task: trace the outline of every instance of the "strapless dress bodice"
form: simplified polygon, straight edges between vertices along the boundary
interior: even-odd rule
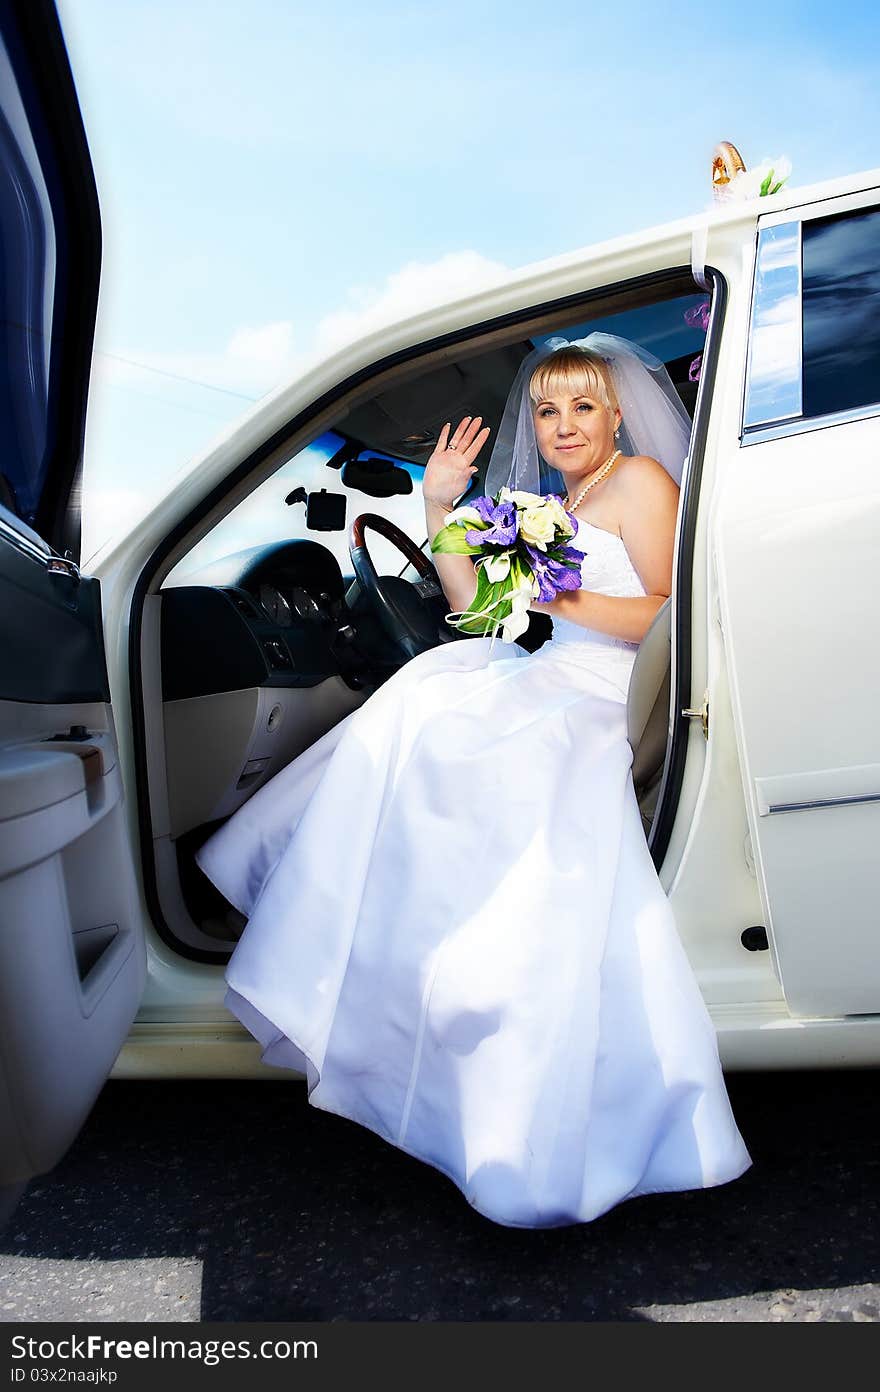
[[[612,596],[631,597],[643,596],[646,592],[634,567],[621,537],[577,517],[578,531],[569,544],[585,553],[581,568],[583,587],[594,592]],[[622,673],[627,673],[635,659],[639,644],[621,639],[554,616],[552,638],[540,651],[551,649],[554,654],[577,660],[582,656],[586,661],[598,656],[597,649],[618,655],[616,664]]]

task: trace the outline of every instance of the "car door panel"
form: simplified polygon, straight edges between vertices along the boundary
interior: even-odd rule
[[[78,575],[77,570],[62,563],[48,551],[19,544],[14,520],[7,514],[2,521],[7,540],[3,552],[3,659],[0,665],[0,700],[49,703],[94,701],[109,702],[109,692],[104,658],[99,581]]]
[[[0,317],[0,716],[0,1221],[6,1218],[30,1177],[52,1168],[75,1138],[126,1038],[146,983],[146,954],[108,684],[99,583],[78,571],[79,523],[78,491],[100,264],[100,220],[92,167],[61,30],[52,0],[0,0],[0,286],[5,292],[6,314]]]
[[[876,470],[880,444],[879,369],[868,383],[866,405],[822,419],[806,400],[808,323],[805,290],[822,295],[823,331],[843,332],[846,317],[832,310],[856,291],[856,270],[847,259],[827,260],[811,289],[804,249],[836,221],[847,234],[846,253],[861,245],[880,264],[873,241],[855,242],[867,197],[862,196],[827,203],[792,222],[790,213],[765,219],[759,238],[742,444],[732,455],[715,509],[714,546],[734,713],[756,867],[773,958],[789,1009],[794,1016],[822,1018],[880,1013],[880,969],[876,907],[880,893],[880,772],[877,718],[880,660],[876,642],[880,613],[875,576],[880,508]],[[880,294],[865,277],[858,284],[858,299]]]
[[[55,1164],[70,1144],[108,1074],[135,1015],[145,982],[145,949],[137,925],[134,871],[124,823],[123,794],[100,633],[100,597],[98,583],[48,571],[49,558],[29,555],[5,538],[0,538],[0,632],[5,657],[0,680],[0,1061],[0,1188],[18,1185]]]
[[[876,447],[864,423],[840,428],[833,483],[841,501],[835,506],[828,495],[828,432],[768,442],[743,451],[737,478],[727,485],[717,536],[723,623],[734,685],[734,706],[747,789],[752,839],[772,947],[788,1005],[794,1014],[826,1016],[880,1011],[880,961],[876,946],[876,906],[880,890],[880,864],[876,855],[880,826],[876,715],[876,693],[880,686],[880,660],[871,636],[878,624],[876,590],[864,583],[875,567],[878,508],[873,471]]]

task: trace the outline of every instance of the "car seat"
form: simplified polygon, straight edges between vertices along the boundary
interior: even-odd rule
[[[627,735],[633,751],[632,776],[646,834],[652,822],[660,785],[668,739],[671,665],[671,600],[667,599],[657,612],[639,647],[631,675],[627,704]]]

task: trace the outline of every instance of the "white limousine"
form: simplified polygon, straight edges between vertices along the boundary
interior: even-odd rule
[[[100,264],[100,223],[95,185],[72,78],[51,0],[4,7],[10,21],[0,44],[3,283],[0,530],[0,1182],[8,1207],[32,1175],[49,1170],[69,1146],[107,1077],[296,1077],[262,1065],[257,1043],[224,1008],[224,969],[244,921],[203,876],[194,858],[203,841],[275,773],[365,699],[405,661],[451,636],[425,535],[420,478],[442,422],[478,412],[494,427],[521,359],[548,336],[606,330],[639,341],[664,361],[694,424],[681,494],[672,595],[639,650],[628,703],[634,777],[650,848],[730,1069],[880,1065],[880,643],[880,171],[719,205],[693,217],[527,267],[482,292],[444,304],[352,343],[260,402],[137,521],[87,559],[79,556],[79,479]],[[548,616],[534,614],[524,645],[546,639]],[[326,845],[328,877],[346,848]]]

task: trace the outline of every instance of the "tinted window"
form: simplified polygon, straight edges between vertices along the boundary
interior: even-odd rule
[[[44,477],[47,436],[48,358],[55,279],[54,233],[49,198],[5,50],[0,45],[0,365],[0,450],[0,501],[30,524],[34,521]]]
[[[803,413],[806,418],[880,403],[880,209],[865,213],[803,223]]]
[[[696,355],[701,353],[705,342],[709,295],[705,292],[696,292],[670,300],[662,301],[598,318],[562,330],[562,336],[572,340],[585,337],[592,332],[599,331],[618,335],[635,341],[664,362],[677,386],[681,378],[687,383],[689,366]],[[554,334],[535,336],[534,344],[543,343]],[[704,304],[707,312],[705,318],[698,313]],[[696,381],[696,368],[689,381]],[[682,364],[684,371],[676,371]]]

